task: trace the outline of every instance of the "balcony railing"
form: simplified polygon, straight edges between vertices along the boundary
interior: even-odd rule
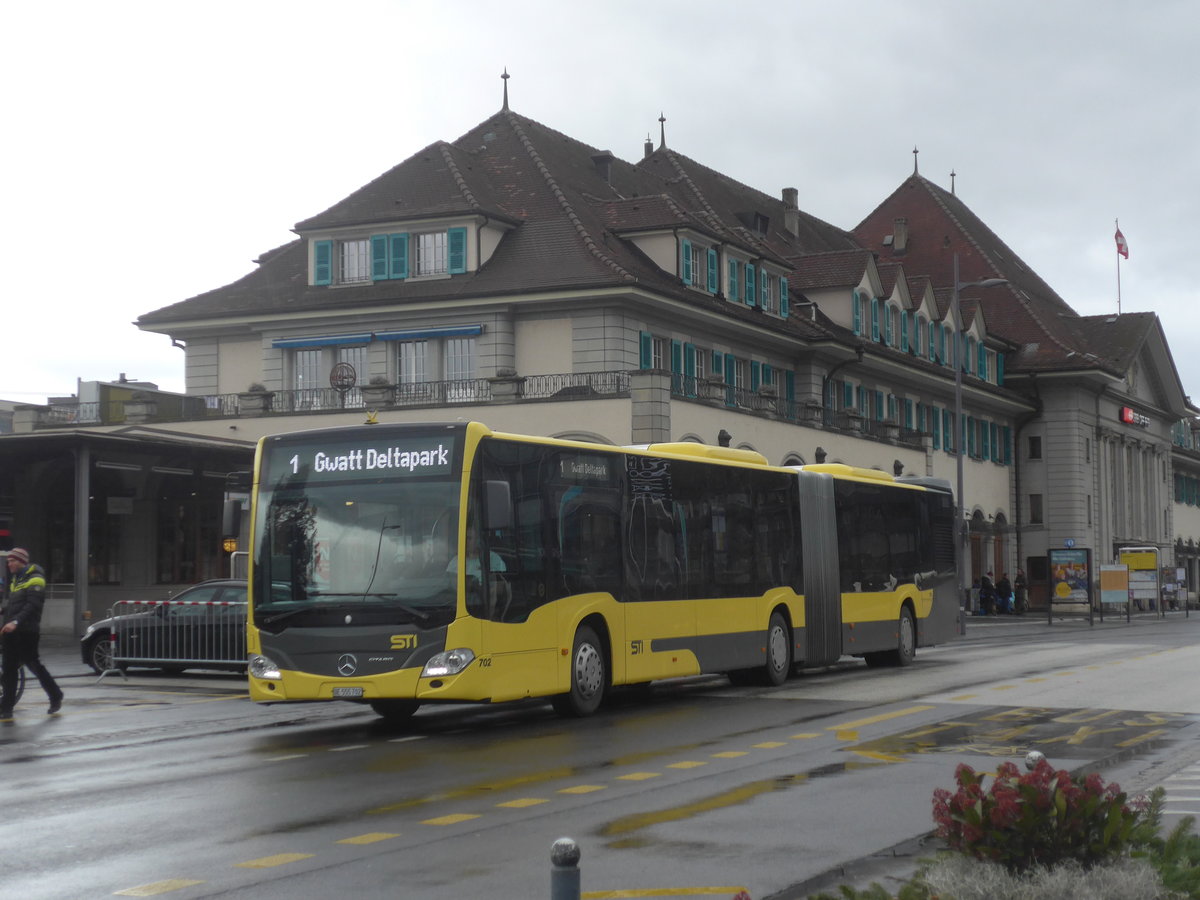
[[[210,418],[312,414],[369,409],[428,408],[500,402],[584,400],[631,395],[630,371],[605,371],[601,372],[547,374],[384,385],[363,384],[344,392],[333,388],[265,391],[169,398],[165,401],[148,398],[139,402],[58,404],[35,409],[33,427],[39,429],[95,424],[195,421]],[[716,405],[743,413],[773,418],[801,425],[849,432],[920,447],[926,435],[890,422],[867,419],[852,410],[829,410],[815,398],[791,399],[778,396],[778,387],[771,385],[754,390],[727,384],[718,377],[701,378],[668,372],[671,396],[681,400]]]

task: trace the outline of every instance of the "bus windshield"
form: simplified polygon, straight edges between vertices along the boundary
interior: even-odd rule
[[[275,633],[289,627],[414,623],[422,627],[442,626],[454,618],[456,607],[455,565],[460,487],[459,468],[444,454],[439,465],[436,447],[430,475],[393,465],[385,473],[366,468],[366,460],[383,458],[373,450],[370,457],[352,447],[299,448],[290,445],[272,449],[259,490],[256,540],[254,618],[256,626]],[[315,465],[304,466],[303,459],[316,460]],[[272,485],[271,473],[279,475]]]

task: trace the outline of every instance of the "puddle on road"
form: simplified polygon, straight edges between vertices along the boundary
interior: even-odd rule
[[[851,772],[903,762],[916,755],[935,753],[1017,758],[1032,750],[1041,750],[1048,758],[1099,759],[1120,751],[1141,752],[1158,747],[1179,730],[1196,722],[1194,715],[1100,709],[1004,708],[995,706],[967,716],[930,724],[864,742],[853,738],[838,749],[858,758],[816,768],[811,771],[758,780],[682,805],[627,816],[611,821],[599,829],[599,836],[612,839],[605,846],[615,849],[643,848],[661,843],[643,832],[652,826],[689,819],[717,810],[750,803],[764,794],[793,789],[815,779],[841,776]],[[839,725],[824,728],[830,734],[848,733]]]

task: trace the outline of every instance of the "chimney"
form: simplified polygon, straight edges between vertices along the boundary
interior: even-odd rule
[[[606,150],[596,154],[591,157],[598,175],[605,180],[606,183],[611,183],[611,171],[612,163],[615,158],[611,151]]]
[[[899,254],[905,252],[907,241],[907,218],[900,217],[894,220],[893,245],[893,253]]]
[[[782,189],[782,200],[785,208],[784,217],[784,227],[793,237],[797,237],[799,228],[798,201],[798,190],[792,187]]]

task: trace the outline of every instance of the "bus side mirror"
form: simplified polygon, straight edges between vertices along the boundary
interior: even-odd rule
[[[238,538],[241,532],[242,502],[237,499],[225,499],[222,514],[222,538]]]
[[[513,510],[509,483],[504,481],[487,481],[483,484],[485,488],[484,505],[484,529],[491,531],[511,528],[513,524]]]

